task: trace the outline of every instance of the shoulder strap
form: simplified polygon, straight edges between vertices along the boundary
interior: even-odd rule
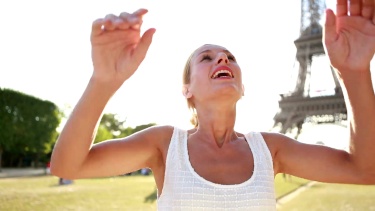
[[[261,157],[267,161],[267,164],[269,164],[273,171],[273,160],[269,149],[261,133],[259,132],[250,132],[244,137],[246,137],[248,142],[250,142],[249,144],[254,156]]]

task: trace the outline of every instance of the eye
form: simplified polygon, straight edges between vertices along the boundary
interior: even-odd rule
[[[231,54],[230,54],[228,55],[227,56],[227,57],[229,60],[236,61],[235,57]]]
[[[202,61],[206,60],[211,61],[212,59],[209,55],[205,54],[204,56],[203,54],[201,61]]]

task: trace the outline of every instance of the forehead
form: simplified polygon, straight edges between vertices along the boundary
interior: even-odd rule
[[[206,44],[202,46],[195,50],[194,55],[193,53],[193,57],[197,57],[199,55],[203,53],[210,52],[225,52],[230,53],[227,49],[221,46],[217,45],[210,44]]]

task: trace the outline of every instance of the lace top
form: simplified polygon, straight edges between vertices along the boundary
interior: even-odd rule
[[[196,173],[190,163],[187,145],[187,131],[175,127],[173,133],[169,147],[166,160],[166,167],[164,183],[162,194],[157,200],[157,206],[159,211],[172,210],[250,210],[260,210],[264,211],[271,210],[276,211],[276,201],[274,187],[274,175],[272,158],[269,150],[261,134],[254,132],[246,134],[245,137],[252,151],[254,160],[254,171],[252,176],[245,182],[238,184],[224,185],[211,182],[205,179]]]

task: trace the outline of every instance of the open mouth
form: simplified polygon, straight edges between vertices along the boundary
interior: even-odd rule
[[[215,71],[213,75],[211,77],[212,79],[223,78],[223,79],[226,78],[234,78],[234,77],[231,71],[227,70],[217,70],[219,71]]]

